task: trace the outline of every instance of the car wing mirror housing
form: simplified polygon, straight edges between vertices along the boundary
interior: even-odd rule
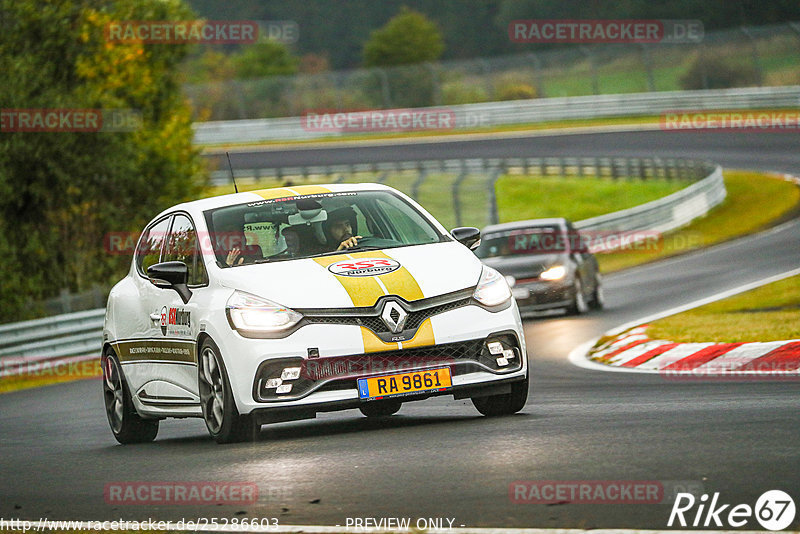
[[[192,293],[188,286],[188,268],[185,263],[177,261],[169,261],[155,264],[147,268],[147,273],[151,283],[157,287],[163,289],[171,289],[177,292],[185,305],[191,297]]]
[[[471,250],[474,250],[480,243],[480,229],[473,227],[457,227],[452,230],[451,234],[454,239]]]

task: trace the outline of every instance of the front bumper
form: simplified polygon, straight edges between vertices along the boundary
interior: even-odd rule
[[[567,307],[571,305],[574,299],[574,285],[571,279],[557,281],[542,281],[528,282],[516,285],[511,289],[521,314]]]
[[[252,411],[258,424],[265,424],[315,418],[317,413],[353,409],[357,409],[367,401],[359,399],[357,391],[353,390],[348,395],[326,395],[322,393],[318,393],[309,398],[309,402],[301,402],[285,405],[257,408]],[[437,391],[405,396],[398,400],[405,402],[424,400],[432,397],[452,395],[456,400],[470,398],[511,393],[511,387],[513,383],[525,380],[525,374],[516,371],[513,375],[499,378],[495,376],[490,380],[485,376],[479,376],[479,372],[472,376],[464,376],[457,380],[453,377],[453,387],[445,391]]]
[[[421,399],[441,394],[452,395],[468,390],[471,396],[478,396],[480,389],[524,379],[528,372],[524,337],[517,307],[513,303],[506,310],[493,312],[474,305],[461,307],[429,318],[429,331],[431,344],[404,349],[397,342],[377,348],[367,342],[362,327],[348,325],[308,324],[282,339],[247,339],[232,331],[218,341],[227,369],[239,413],[246,414],[257,410],[261,418],[268,411],[278,414],[295,407],[311,412],[354,408],[361,404],[356,383],[358,378],[451,365],[452,388],[442,392],[422,392],[403,398],[403,402]],[[459,358],[456,353],[442,359],[442,351],[447,348],[483,343],[489,336],[501,333],[515,340],[517,353],[509,365],[500,367],[480,358]],[[264,394],[263,379],[271,375],[263,373],[265,366],[273,371],[291,367],[301,367],[304,383],[284,398]],[[433,351],[434,357],[425,359]]]

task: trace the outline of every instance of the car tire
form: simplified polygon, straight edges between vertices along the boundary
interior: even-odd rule
[[[398,401],[385,400],[387,401],[374,401],[368,402],[360,406],[359,409],[364,416],[371,418],[387,417],[396,413],[400,410],[402,403]]]
[[[568,309],[568,313],[572,315],[580,315],[586,313],[589,308],[584,291],[582,282],[580,278],[575,277],[573,301]]]
[[[255,439],[259,430],[252,415],[240,415],[237,410],[228,375],[218,347],[211,339],[206,339],[202,344],[198,360],[198,387],[203,417],[209,432],[216,442],[220,444],[241,442]]]
[[[605,304],[605,299],[604,295],[602,278],[599,272],[596,276],[594,289],[592,293],[592,297],[589,303],[589,307],[594,310],[602,310]]]
[[[156,438],[159,427],[159,419],[143,419],[135,410],[129,388],[121,368],[120,362],[113,350],[109,348],[102,358],[104,403],[109,424],[116,440],[121,444],[142,443],[151,442]]]
[[[471,399],[474,406],[482,415],[490,417],[509,415],[516,413],[523,409],[527,401],[529,385],[529,375],[522,381],[511,383],[511,393],[481,397],[475,397]]]

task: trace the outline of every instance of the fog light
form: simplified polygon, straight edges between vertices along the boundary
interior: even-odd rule
[[[291,392],[292,388],[292,384],[284,384],[277,387],[276,392],[278,394],[283,394]]]
[[[265,385],[264,387],[268,389],[280,387],[282,383],[282,379],[280,378],[270,378],[265,381]]]
[[[496,360],[498,366],[503,367],[508,365],[509,364],[508,360],[504,357],[498,357]]]
[[[488,342],[487,346],[491,355],[498,355],[503,353],[503,345],[499,342]]]
[[[292,367],[283,369],[281,376],[281,380],[294,380],[300,377],[301,367]]]
[[[511,359],[513,359],[515,355],[513,350],[511,349],[507,349],[503,351],[503,357],[508,360]]]

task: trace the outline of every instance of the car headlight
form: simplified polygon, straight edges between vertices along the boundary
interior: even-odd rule
[[[505,279],[499,272],[492,268],[487,266],[483,266],[482,274],[475,290],[473,296],[477,301],[486,306],[493,307],[504,303],[510,299],[512,295],[508,284]]]
[[[540,278],[551,281],[559,280],[565,277],[567,273],[566,267],[562,265],[553,266],[541,273]]]
[[[241,334],[254,336],[276,334],[286,331],[296,325],[304,317],[299,313],[268,300],[237,290],[228,300],[226,304],[226,312],[232,326]]]

